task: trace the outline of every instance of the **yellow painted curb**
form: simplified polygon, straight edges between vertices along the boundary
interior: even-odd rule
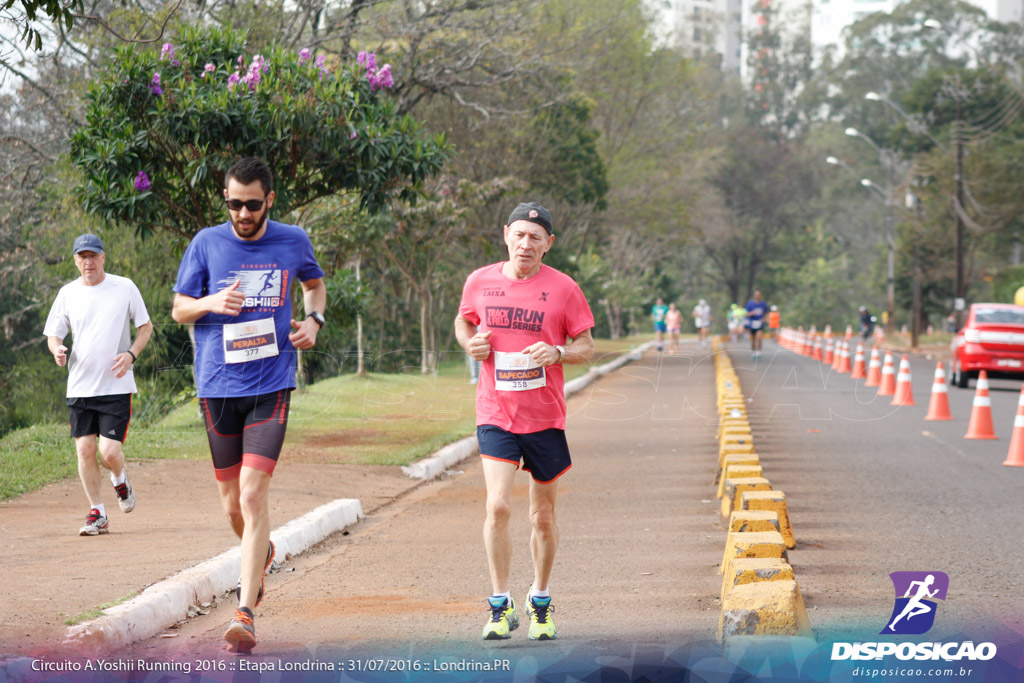
[[[777,513],[780,523],[780,531],[785,541],[787,548],[795,548],[795,538],[790,521],[785,493],[781,491],[752,490],[748,489],[740,494],[738,509],[743,510],[769,510]]]
[[[730,564],[737,558],[786,558],[786,548],[781,536],[777,531],[754,532],[750,531],[728,533],[722,564],[719,569],[723,573],[728,573]]]
[[[752,478],[763,477],[763,469],[759,464],[755,465],[746,465],[726,464],[723,468],[723,472],[720,478],[718,488],[715,496],[719,498],[723,497],[724,484],[727,479],[748,478]]]
[[[724,470],[731,465],[746,465],[757,466],[761,464],[758,453],[743,453],[726,456],[721,467],[716,474],[714,484],[718,485],[721,481]],[[717,495],[721,498],[721,492]]]
[[[771,511],[747,511],[735,510],[730,514],[729,523],[729,533],[748,532],[762,532],[779,531],[779,522],[777,514]]]
[[[770,482],[766,478],[760,477],[755,477],[751,478],[738,478],[734,479],[724,478],[723,482],[723,493],[721,505],[721,515],[728,516],[733,509],[740,509],[740,495],[745,491],[766,491],[771,490]]]
[[[725,457],[729,455],[755,452],[754,445],[752,441],[745,443],[731,443],[721,444],[719,450],[719,466],[721,467]]]
[[[721,592],[722,603],[734,586],[760,581],[770,581],[795,580],[793,568],[784,558],[738,558],[731,561],[723,574],[723,582]]]
[[[739,635],[762,635],[814,637],[803,600],[796,581],[776,581],[758,582],[734,586],[724,601],[718,629],[719,640]]]

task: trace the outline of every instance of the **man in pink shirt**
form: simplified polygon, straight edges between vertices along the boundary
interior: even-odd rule
[[[531,474],[530,491],[531,547],[535,578],[526,600],[530,622],[529,639],[543,640],[556,638],[548,586],[559,536],[555,518],[557,479],[572,466],[564,431],[566,414],[562,363],[586,364],[593,355],[593,315],[581,290],[571,278],[541,262],[554,243],[550,213],[537,202],[520,203],[511,214],[503,232],[510,259],[480,268],[467,277],[455,326],[456,338],[470,357],[483,362],[476,398],[478,437],[487,493],[487,508],[484,535],[493,593],[488,599],[490,616],[483,630],[483,639],[506,639],[519,624],[519,615],[510,592],[512,541],[509,527],[514,476],[520,465]]]

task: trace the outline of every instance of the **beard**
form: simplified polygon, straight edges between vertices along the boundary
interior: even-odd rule
[[[235,233],[239,238],[246,240],[251,239],[261,231],[265,225],[267,220],[267,213],[265,209],[260,217],[252,222],[248,223],[244,223],[238,220],[232,220],[232,226]]]

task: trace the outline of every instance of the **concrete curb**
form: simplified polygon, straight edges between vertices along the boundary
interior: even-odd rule
[[[236,547],[153,585],[131,600],[107,609],[101,617],[69,628],[64,643],[74,646],[83,646],[91,650],[113,650],[156,635],[185,616],[191,608],[235,587],[241,569],[240,548]],[[364,516],[360,502],[354,499],[339,499],[321,506],[273,531],[271,537],[277,548],[275,565],[306,550],[331,534],[353,524]]]
[[[478,443],[474,434],[446,446],[427,457],[401,468],[404,473],[412,479],[429,480],[440,476],[452,466],[478,453]],[[565,383],[564,390],[565,396],[568,397],[583,390],[598,378],[604,376],[628,363],[642,358],[644,352],[656,344],[653,340],[640,345],[628,353],[623,353],[613,361],[591,369],[584,375]]]

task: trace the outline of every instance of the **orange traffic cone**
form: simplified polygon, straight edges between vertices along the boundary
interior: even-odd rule
[[[1024,467],[1024,387],[1022,387],[1022,391],[1018,401],[1018,407],[1014,422],[1014,426],[1007,458],[1002,465],[1007,466],[1013,466]]]
[[[831,370],[838,371],[841,363],[843,348],[844,341],[841,339],[837,339],[835,346],[834,358],[831,366]]]
[[[989,392],[988,379],[986,371],[982,370],[978,376],[976,393],[973,402],[968,431],[964,439],[998,439],[994,433]]]
[[[851,378],[857,379],[866,378],[864,354],[862,342],[858,342],[856,349],[854,361],[851,373]]]
[[[891,351],[886,350],[881,374],[881,380],[876,396],[891,396],[895,394],[896,382],[895,372],[893,364],[893,357]]]
[[[852,328],[852,326],[848,325],[845,332],[845,338],[847,341],[852,338],[853,333]]]
[[[809,357],[812,356],[813,350],[813,332],[809,332],[805,337],[803,346],[802,351],[802,355]]]
[[[826,338],[825,352],[822,360],[822,364],[831,365],[835,360],[833,339],[830,336]]]
[[[821,361],[822,357],[822,339],[820,336],[816,336],[814,342],[812,357],[813,360]]]
[[[867,369],[867,378],[864,386],[869,387],[875,387],[879,386],[881,379],[881,371],[882,363],[877,345],[873,346]]]
[[[948,387],[946,383],[945,373],[941,362],[938,361],[934,376],[931,395],[928,412],[924,419],[927,421],[946,420],[952,420],[948,399]]]
[[[851,372],[849,345],[848,341],[844,341],[838,369],[838,373],[846,374]]]
[[[912,392],[911,379],[911,375],[908,357],[906,354],[902,355],[897,378],[896,388],[890,405],[899,406],[911,406],[915,405]]]

